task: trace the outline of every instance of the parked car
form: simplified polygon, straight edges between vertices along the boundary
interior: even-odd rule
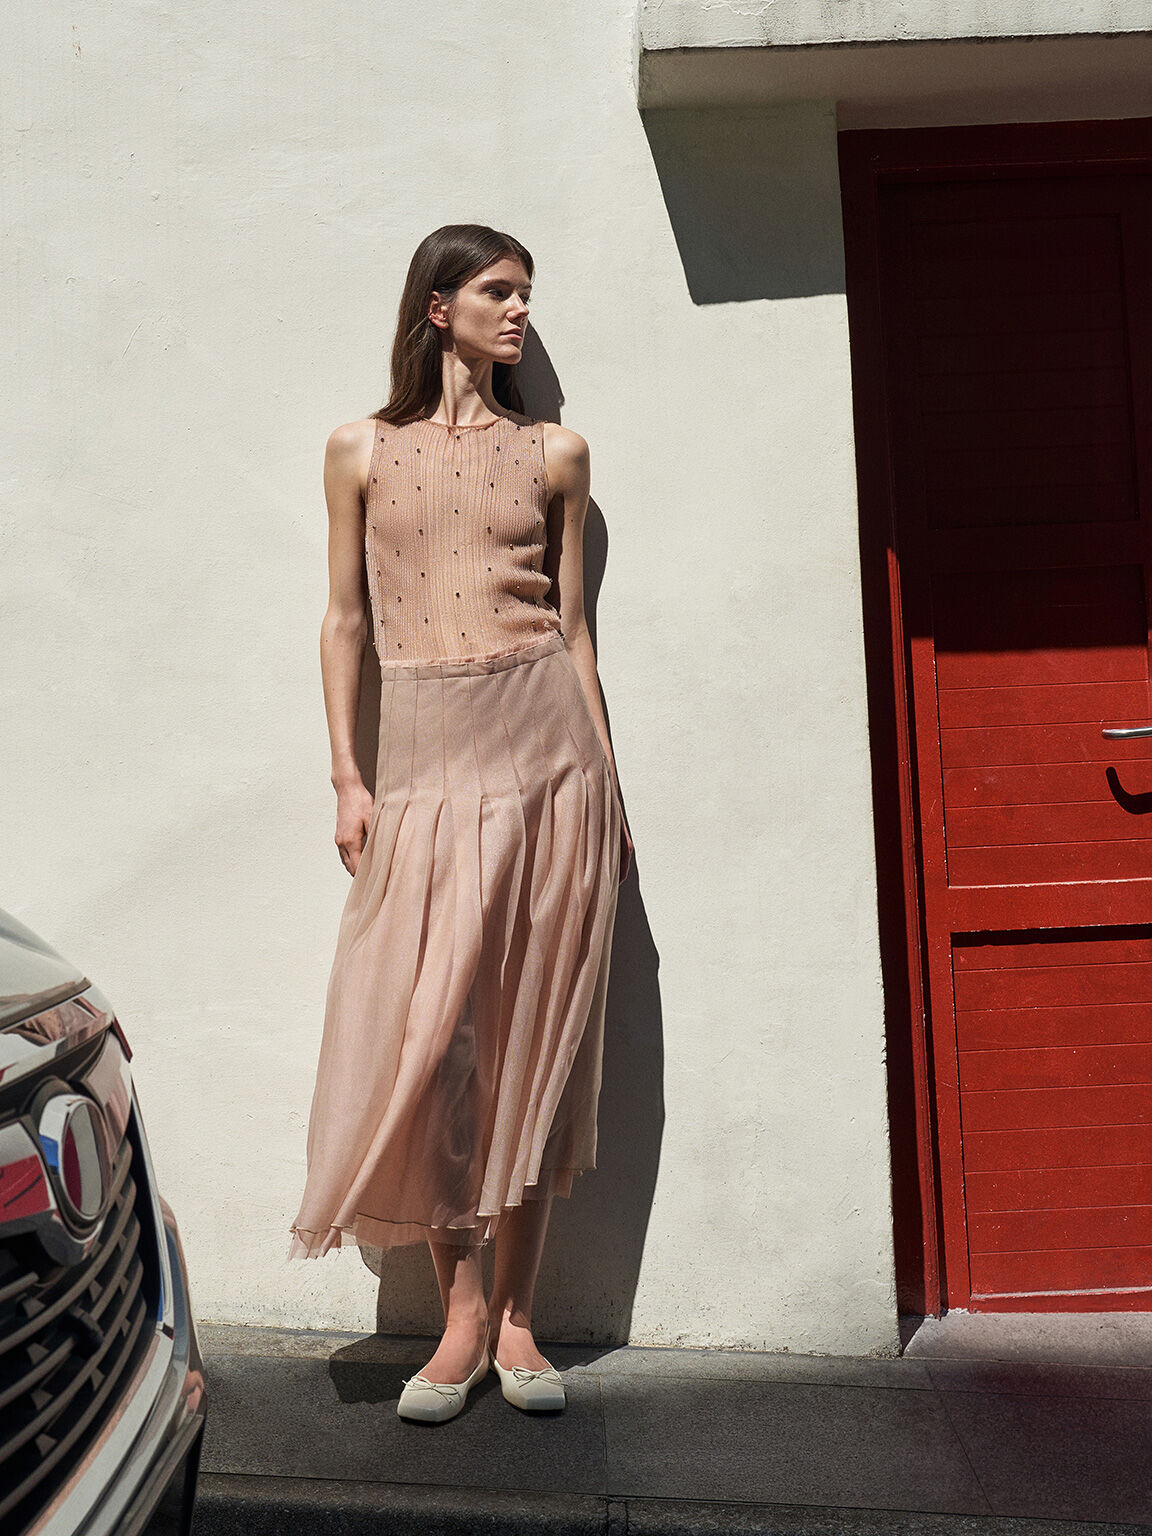
[[[159,1193],[129,1064],[132,1052],[109,1002],[81,973],[15,919],[0,910],[0,1530],[7,1536],[188,1536],[206,1408],[204,1374],[189,1304],[186,1268],[174,1215]]]

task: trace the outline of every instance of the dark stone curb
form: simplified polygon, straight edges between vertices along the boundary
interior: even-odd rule
[[[875,1510],[856,1510],[532,1493],[520,1494],[477,1489],[201,1474],[192,1536],[362,1536],[1149,1536],[1152,1527],[1142,1525]]]

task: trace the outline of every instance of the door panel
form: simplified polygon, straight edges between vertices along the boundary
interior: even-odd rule
[[[948,1304],[980,1310],[1152,1305],[1152,741],[1107,741],[1102,726],[1150,724],[1149,588],[1152,403],[1152,180],[1146,175],[1035,175],[902,179],[877,187],[878,283],[888,424],[894,596],[899,605],[926,975]]]

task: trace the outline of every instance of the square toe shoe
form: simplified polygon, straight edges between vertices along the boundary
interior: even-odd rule
[[[466,1379],[459,1383],[439,1383],[431,1381],[420,1373],[406,1380],[397,1405],[397,1413],[402,1418],[423,1422],[441,1422],[456,1416],[463,1408],[470,1388],[487,1374],[491,1356],[486,1342],[479,1363]]]
[[[508,1369],[502,1367],[493,1354],[492,1363],[501,1381],[503,1397],[512,1404],[527,1411],[552,1411],[562,1409],[566,1406],[565,1390],[559,1373],[552,1365],[538,1371],[515,1367]]]

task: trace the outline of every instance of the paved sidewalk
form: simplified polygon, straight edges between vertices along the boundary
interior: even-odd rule
[[[432,1339],[201,1326],[211,1396],[195,1536],[337,1533],[507,1533],[511,1536],[684,1536],[695,1532],[806,1536],[1087,1536],[1146,1536],[1152,1529],[1152,1315],[1094,1314],[1070,1318],[953,1315],[921,1325],[897,1360],[693,1350],[541,1345],[564,1375],[569,1406],[561,1415],[526,1416],[504,1401],[494,1372],[474,1389],[462,1414],[445,1425],[410,1425],[394,1412],[402,1382],[433,1352]]]

